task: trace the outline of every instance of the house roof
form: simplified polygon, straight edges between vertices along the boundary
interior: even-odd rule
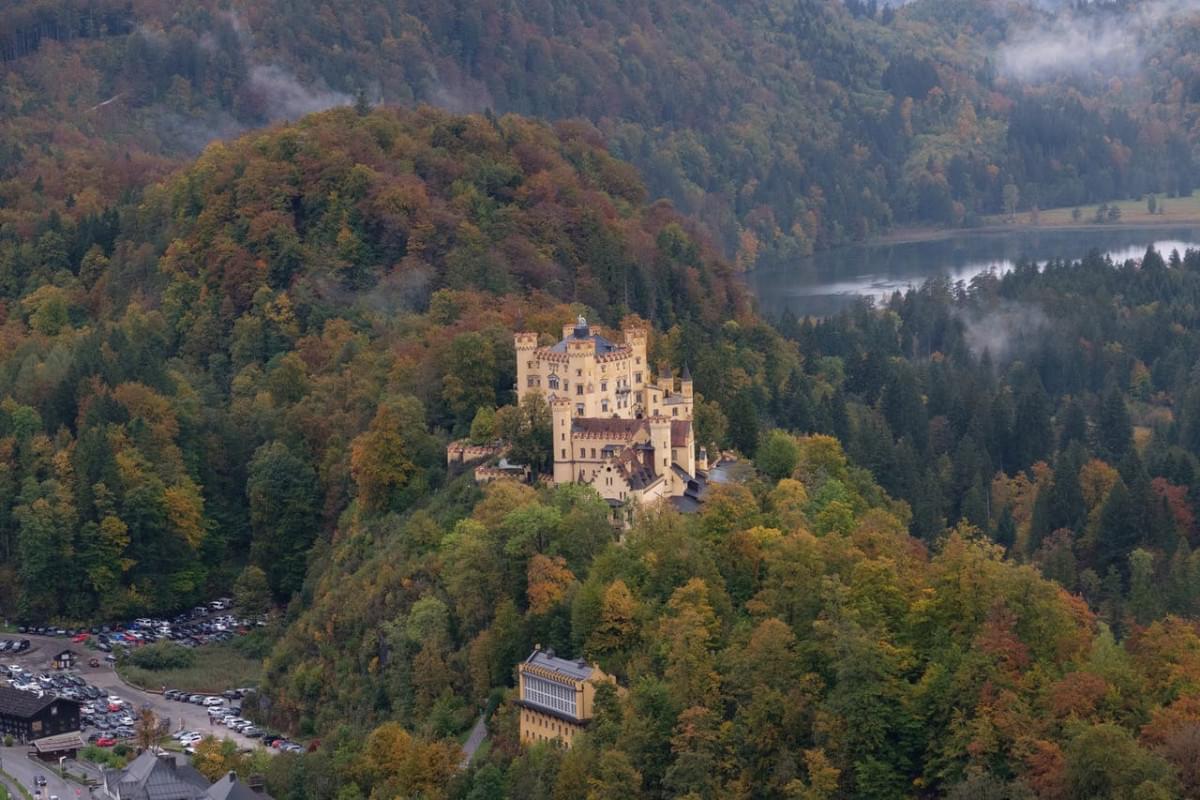
[[[38,754],[61,752],[60,751],[81,749],[85,746],[79,731],[45,737],[31,741]]]
[[[639,458],[636,449],[627,447],[619,453],[615,460],[615,465],[633,490],[642,490],[656,481],[658,477],[651,466],[649,467]]]
[[[209,800],[271,800],[270,796],[263,792],[257,792],[248,785],[240,781],[235,773],[231,771],[211,786],[206,793]]]
[[[691,430],[691,422],[687,420],[672,420],[671,425],[671,447],[687,447],[689,437]]]
[[[634,419],[590,417],[576,417],[571,420],[572,426],[572,432],[596,435],[612,436],[620,438],[630,438],[640,431],[648,429],[648,422],[644,419]]]
[[[574,661],[555,656],[553,651],[545,651],[536,648],[524,662],[528,665],[540,667],[575,680],[588,680],[594,672],[593,668],[584,660]]]
[[[25,718],[31,718],[58,700],[78,704],[71,700],[60,698],[47,694],[41,697],[29,692],[18,690],[8,686],[0,685],[0,715],[4,715]]]
[[[121,800],[202,800],[207,797],[208,781],[202,774],[189,765],[180,763],[173,754],[160,755],[147,749],[135,759],[121,773],[118,779]]]
[[[569,337],[563,339],[550,348],[551,352],[564,353],[568,352],[568,341],[591,341],[596,355],[603,355],[617,351],[621,346],[601,335],[591,333],[589,328],[579,329]],[[587,331],[586,335],[579,335],[582,331]]]

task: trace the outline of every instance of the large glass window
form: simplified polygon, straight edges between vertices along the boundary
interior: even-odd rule
[[[524,682],[525,694],[523,700],[567,715],[577,719],[576,694],[573,688],[535,676],[526,674]]]

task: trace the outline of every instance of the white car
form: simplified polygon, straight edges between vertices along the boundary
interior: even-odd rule
[[[181,740],[184,736],[189,736],[195,733],[194,731],[182,730],[172,734],[172,738],[176,740]]]

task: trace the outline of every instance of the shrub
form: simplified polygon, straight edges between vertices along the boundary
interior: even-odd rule
[[[128,658],[130,663],[140,668],[155,671],[186,668],[195,664],[195,655],[191,650],[170,642],[163,641],[133,651]]]

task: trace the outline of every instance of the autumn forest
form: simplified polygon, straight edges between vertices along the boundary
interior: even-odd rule
[[[820,0],[592,2],[473,0],[14,0],[0,10],[0,619],[75,627],[173,614],[262,582],[261,680],[247,714],[307,744],[266,761],[265,786],[277,800],[500,800],[504,798],[1153,800],[1200,795],[1200,252],[1155,252],[1117,262],[1095,251],[957,282],[941,279],[822,318],[761,315],[741,273],[906,229],[964,230],[1045,209],[1191,195],[1200,179],[1200,16],[1165,0],[1076,3]],[[552,471],[551,410],[539,397],[517,403],[515,330],[554,340],[580,314],[610,330],[636,324],[649,330],[648,363],[686,365],[695,381],[695,442],[731,466],[694,514],[648,505],[622,526],[594,488],[536,480]],[[594,664],[614,679],[596,687],[593,718],[571,747],[521,741],[516,666],[537,646]],[[451,441],[503,442],[532,479],[482,483],[446,454]],[[1123,47],[1068,68],[1035,49],[1039,29],[1070,37]],[[467,764],[461,746],[482,714],[488,738]],[[241,754],[211,755],[216,774],[248,768]]]

